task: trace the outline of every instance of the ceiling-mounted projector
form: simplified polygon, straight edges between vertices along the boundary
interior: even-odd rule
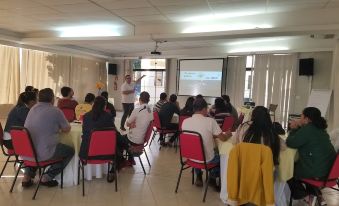
[[[155,50],[150,52],[152,53],[150,54],[155,55],[161,55],[162,53],[158,51]]]

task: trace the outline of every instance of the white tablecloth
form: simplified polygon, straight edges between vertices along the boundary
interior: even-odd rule
[[[60,141],[60,142],[70,146],[74,148],[75,150],[75,154],[71,161],[70,162],[66,167],[64,170],[64,186],[67,187],[77,185],[78,171],[78,163],[79,159],[78,155],[80,147],[81,141],[82,130],[82,126],[81,124],[71,123],[71,130],[69,133],[61,134]],[[88,164],[90,165],[85,166],[85,179],[88,180],[92,180],[93,177],[98,178],[102,178],[104,174],[107,174],[107,164],[101,165],[92,165]],[[60,182],[60,175],[59,175],[55,178]]]
[[[288,205],[290,194],[290,190],[286,182],[289,179],[293,177],[293,171],[294,159],[297,151],[292,149],[288,148],[284,151],[281,151],[280,156],[280,164],[278,168],[278,173],[275,179],[274,185],[275,203],[276,206],[284,206]],[[226,204],[228,198],[227,187],[227,170],[229,154],[234,145],[229,141],[225,142],[217,141],[220,157],[220,170],[221,186],[220,197],[222,201]]]

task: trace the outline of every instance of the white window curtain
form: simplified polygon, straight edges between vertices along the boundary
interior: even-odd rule
[[[19,91],[20,86],[19,81],[20,83],[20,76],[19,53],[19,48],[7,46],[0,45],[0,100],[0,104],[13,104],[17,102],[17,100],[20,90]]]
[[[278,106],[276,113],[276,121],[282,122],[284,125],[287,123],[289,111],[292,106],[291,103],[294,102],[293,90],[295,82],[296,71],[297,65],[297,55],[293,54],[291,55],[255,55],[254,77],[253,88],[253,100],[257,105],[261,105],[267,107],[271,104],[277,104]]]
[[[96,87],[96,83],[100,81],[106,85],[107,79],[107,75],[105,62],[103,62],[82,58],[76,57],[72,57],[71,76],[70,85],[73,89],[75,93],[75,98],[81,102],[84,98],[87,93],[92,93],[99,96],[99,92]],[[106,90],[104,87],[101,91]]]
[[[239,107],[243,105],[244,99],[245,80],[246,66],[246,56],[238,56],[236,57],[228,57],[227,63],[226,94],[230,96],[231,102],[235,107]]]
[[[254,58],[255,59],[254,70],[253,84],[252,93],[252,99],[256,104],[257,105],[267,106],[265,103],[265,95],[267,92],[266,84],[268,69],[269,55],[255,55]]]
[[[332,74],[331,84],[331,88],[333,91],[332,98],[331,102],[329,115],[330,123],[330,129],[335,129],[339,128],[339,40],[337,40],[335,48],[333,55]]]
[[[54,90],[56,96],[60,96],[60,88],[64,86],[68,86],[70,79],[70,56],[64,56],[51,53],[33,50],[23,49],[22,52],[22,59],[21,82],[21,91],[24,91],[25,86],[30,85],[36,88],[41,89],[46,88],[50,88]]]

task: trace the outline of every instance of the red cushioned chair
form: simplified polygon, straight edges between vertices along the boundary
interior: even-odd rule
[[[16,127],[12,127],[10,132],[15,155],[25,158],[29,159],[31,160],[18,160],[17,163],[19,163],[19,167],[16,174],[10,190],[10,192],[12,192],[18,175],[21,168],[29,167],[33,167],[39,169],[39,172],[42,168],[42,174],[40,174],[39,181],[36,189],[32,198],[34,200],[37,194],[41,181],[42,178],[46,171],[46,168],[54,164],[59,163],[63,161],[63,159],[55,159],[44,161],[38,161],[37,156],[37,154],[32,140],[29,132],[26,128],[22,127],[18,127],[14,126]],[[61,173],[61,188],[63,188],[63,170]]]
[[[188,116],[180,115],[179,118],[179,131],[183,130],[182,129],[182,125],[184,120],[188,118],[190,118],[190,116]]]
[[[240,113],[238,120],[238,125],[241,125],[243,123],[244,119],[244,113]]]
[[[108,171],[107,178],[108,180],[108,175],[110,171],[110,164],[114,169],[115,187],[115,191],[117,191],[117,179],[116,156],[116,148],[117,144],[116,143],[117,139],[116,130],[112,127],[113,128],[108,128],[94,129],[91,133],[88,150],[86,158],[79,158],[78,177],[78,184],[80,184],[80,168],[82,172],[82,183],[83,197],[85,194],[85,183],[84,166],[88,164],[108,164]]]
[[[14,164],[17,160],[17,156],[14,154],[14,150],[6,148],[4,145],[4,140],[3,138],[4,134],[3,129],[1,123],[0,124],[0,143],[1,149],[3,153],[3,155],[7,157],[6,161],[0,174],[0,178],[1,178],[5,170],[7,165],[10,162],[14,162]],[[11,160],[11,157],[14,157],[15,159],[16,160]]]
[[[339,188],[339,181],[338,183],[339,177],[339,153],[337,153],[337,156],[335,161],[334,162],[329,174],[325,180],[307,179],[302,179],[301,181],[311,186],[312,187],[320,189],[326,188],[330,188],[334,190],[339,191],[339,189],[335,188],[334,187],[334,186],[338,186]],[[292,195],[290,197],[290,206],[292,205],[292,200],[293,202]],[[316,199],[319,201],[319,198]],[[319,204],[320,206],[320,202],[318,202]]]
[[[232,130],[232,128],[234,124],[235,121],[233,117],[231,116],[226,116],[224,119],[222,126],[222,128],[221,128],[223,132],[226,132]]]
[[[175,130],[167,129],[161,125],[160,117],[159,116],[158,112],[153,112],[153,119],[154,117],[153,123],[153,127],[155,127],[155,129],[153,129],[154,132],[150,143],[149,146],[151,145],[157,133],[160,134],[162,134],[164,137],[165,139],[165,135],[169,134],[173,134],[177,132],[176,128]]]
[[[66,118],[69,122],[73,122],[76,118],[75,117],[75,113],[73,109],[66,108],[62,108],[61,110],[64,114]]]
[[[192,184],[194,184],[194,168],[203,169],[206,171],[206,178],[205,189],[203,198],[203,202],[205,202],[208,187],[208,183],[210,178],[209,174],[210,170],[220,165],[213,163],[207,163],[206,160],[202,137],[199,133],[192,131],[182,130],[179,136],[180,150],[180,157],[181,167],[178,179],[176,188],[175,193],[177,193],[182,173],[182,171],[187,169],[192,168]]]
[[[151,165],[147,154],[145,148],[148,144],[152,134],[153,130],[153,125],[152,121],[151,121],[147,129],[144,140],[144,144],[136,145],[131,145],[129,149],[133,154],[133,156],[138,157],[144,173],[146,176],[146,172],[140,156],[143,154],[145,154],[149,167],[151,167]]]

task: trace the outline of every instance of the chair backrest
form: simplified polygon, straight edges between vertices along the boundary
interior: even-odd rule
[[[63,108],[61,109],[65,116],[68,121],[70,122],[74,121],[75,117],[75,113],[73,109],[67,108]]]
[[[100,129],[94,129],[91,133],[88,150],[88,159],[94,159],[97,157],[107,157],[107,159],[109,159],[108,157],[113,157],[116,153],[116,142],[117,138],[116,131],[114,128],[102,128]]]
[[[179,137],[180,149],[180,153],[181,159],[183,158],[205,162],[206,162],[205,155],[202,138],[200,134],[196,132],[192,131],[183,130],[180,134]]]
[[[183,130],[182,129],[182,125],[184,120],[188,118],[190,118],[190,116],[188,116],[180,115],[179,118],[179,131]]]
[[[238,125],[241,125],[243,123],[244,119],[244,113],[240,113],[238,120]]]
[[[234,124],[235,121],[233,117],[231,116],[226,116],[224,119],[222,126],[222,131],[224,132],[232,130],[232,128]]]
[[[10,131],[11,136],[12,140],[13,148],[16,155],[24,157],[32,158],[36,160],[37,162],[37,158],[33,143],[29,132],[25,127],[12,127]]]
[[[144,142],[144,146],[147,146],[148,142],[150,139],[152,135],[153,129],[153,121],[150,121],[150,122],[148,126],[147,130],[145,134]]]
[[[337,153],[337,155],[332,167],[329,174],[327,179],[330,180],[335,180],[339,178],[339,153]]]
[[[277,104],[270,104],[269,107],[269,111],[274,113],[276,110],[278,106]]]
[[[161,123],[160,118],[158,112],[153,112],[153,125],[157,128],[161,128]]]
[[[4,132],[0,121],[0,145],[2,146],[3,145],[4,137]]]

